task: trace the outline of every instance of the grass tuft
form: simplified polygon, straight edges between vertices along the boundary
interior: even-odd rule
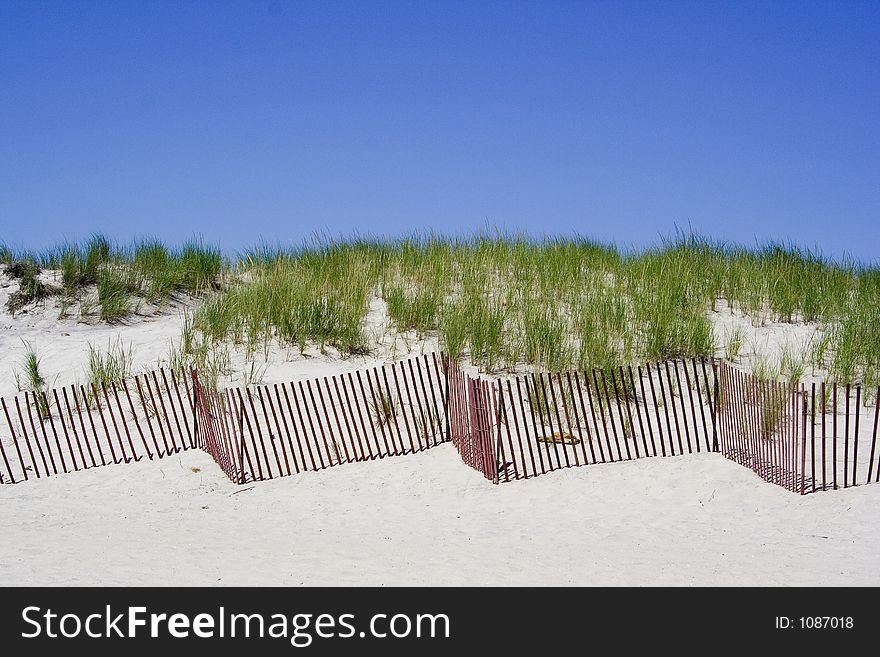
[[[114,383],[119,383],[129,378],[131,374],[133,360],[131,347],[126,348],[118,337],[115,342],[108,339],[107,351],[103,351],[89,343],[89,355],[87,369],[87,378],[90,384],[94,384],[100,390],[102,385],[110,385]]]
[[[12,278],[19,280],[19,289],[9,295],[6,305],[12,315],[28,305],[42,300],[54,293],[55,289],[48,286],[39,279],[41,268],[34,260],[16,260],[6,265],[6,274]]]
[[[40,417],[45,418],[49,416],[50,408],[47,396],[48,386],[41,370],[41,360],[29,342],[22,340],[25,350],[25,355],[20,364],[20,368],[13,373],[18,391],[28,391],[32,393],[35,400],[35,407]]]

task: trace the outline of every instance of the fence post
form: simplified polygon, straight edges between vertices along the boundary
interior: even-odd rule
[[[875,414],[873,426],[872,441],[870,454],[868,474],[867,476],[866,483],[870,483],[872,474],[873,472],[875,451],[878,428],[878,418],[880,418],[880,386],[878,386],[877,393],[875,397]],[[880,475],[880,465],[878,465],[878,475]]]
[[[801,384],[802,400],[802,440],[801,463],[801,471],[800,494],[805,495],[806,463],[806,449],[807,429],[808,405],[807,394],[803,384]]]
[[[857,485],[857,471],[858,449],[860,421],[861,391],[861,386],[857,384],[856,388],[855,411],[854,443],[853,448],[853,460],[852,483],[853,486]]]
[[[9,483],[16,483],[14,476],[2,444],[2,439],[0,439],[0,453],[2,453],[2,457],[6,467],[10,481]],[[17,441],[15,435],[8,413],[6,413],[7,422],[12,433],[12,437],[17,450],[18,448]],[[2,406],[5,413],[6,411],[6,407],[5,400],[2,400]],[[19,463],[23,469],[22,461],[19,453]]]
[[[712,360],[713,382],[713,400],[712,404],[714,409],[713,434],[713,452],[720,452],[718,438],[718,430],[717,428],[720,411],[719,392],[720,392],[717,365],[715,359]]]
[[[244,420],[243,405],[238,407],[239,439],[239,462],[241,466],[240,475],[240,484],[244,484],[246,480],[246,475],[244,461]]]
[[[441,360],[444,366],[444,382],[445,390],[444,401],[445,399],[444,419],[446,440],[451,440],[450,407],[450,388],[449,383],[450,373],[449,371],[450,367],[449,356],[445,354],[441,353]]]
[[[499,484],[499,469],[501,448],[502,444],[501,437],[501,423],[499,419],[499,410],[500,396],[496,396],[494,405],[490,399],[490,405],[494,406],[491,415],[492,421],[498,426],[498,432],[491,431],[491,435],[495,437],[495,446],[494,455],[495,459],[494,476],[493,484]],[[501,382],[499,379],[498,384],[498,389],[501,393]]]
[[[192,408],[193,414],[193,436],[194,446],[202,446],[199,432],[198,409],[200,406],[199,401],[200,387],[200,382],[198,378],[198,371],[194,367],[191,371],[191,376],[193,384],[193,404]]]

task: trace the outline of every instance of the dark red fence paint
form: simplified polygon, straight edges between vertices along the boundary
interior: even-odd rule
[[[232,482],[239,483],[282,477],[339,465],[415,453],[451,440],[463,462],[494,483],[527,479],[560,469],[617,461],[717,451],[768,481],[800,494],[880,481],[880,450],[877,446],[879,388],[870,409],[861,386],[793,385],[764,381],[715,359],[676,360],[600,370],[529,374],[495,380],[467,375],[456,362],[433,354],[314,380],[215,390],[205,388],[196,371],[184,373],[159,370],[134,377],[133,383],[67,387],[36,395],[28,391],[1,403],[7,434],[0,433],[0,481],[8,484],[117,463],[159,458],[197,447],[208,453]]]
[[[105,465],[160,458],[195,446],[191,425],[195,408],[185,400],[191,398],[186,376],[161,370],[134,377],[138,396],[133,396],[127,382],[96,385],[74,385],[36,394],[27,390],[8,401],[0,399],[6,431],[0,432],[0,479],[4,484],[74,472]],[[161,449],[154,430],[158,425],[165,448]]]
[[[193,372],[193,386],[199,431],[199,446],[209,453],[231,480],[237,483],[257,481],[328,468],[337,465],[415,453],[445,442],[445,384],[436,359],[424,355],[367,370],[306,381],[229,389],[223,393],[210,392],[198,383],[198,374]]]
[[[721,452],[727,457],[754,471],[765,480],[800,494],[858,485],[860,473],[865,473],[862,483],[876,482],[880,466],[877,462],[878,388],[873,411],[864,405],[862,386],[825,384],[805,386],[763,381],[726,363],[720,363],[721,401],[719,412],[722,427]],[[871,432],[864,436],[863,427]]]
[[[717,439],[715,401],[718,396],[714,362],[690,360],[586,372],[536,373],[491,382],[465,375],[456,363],[448,362],[450,435],[464,462],[495,482],[525,479],[560,469],[617,461],[715,450]]]

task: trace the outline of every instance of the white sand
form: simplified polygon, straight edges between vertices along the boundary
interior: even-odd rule
[[[764,317],[754,317],[737,310],[732,310],[724,299],[717,301],[715,310],[709,313],[719,357],[724,357],[741,369],[754,372],[762,363],[772,371],[779,371],[782,354],[786,351],[797,360],[802,360],[806,366],[801,380],[805,385],[825,379],[826,370],[813,367],[811,354],[813,346],[825,336],[825,331],[819,323],[802,321],[790,323],[772,321]],[[738,331],[742,339],[742,345],[738,355],[725,354],[725,347],[729,338]]]
[[[557,472],[530,481],[493,486],[462,464],[449,444],[421,454],[337,468],[243,487],[233,486],[205,455],[197,451],[161,462],[113,466],[28,484],[0,487],[0,525],[5,529],[0,555],[0,575],[4,584],[177,585],[515,585],[570,584],[589,585],[880,585],[878,485],[800,497],[762,481],[749,471],[715,454],[602,465]]]
[[[469,584],[634,584],[829,585],[880,584],[880,485],[798,497],[714,453],[611,464],[555,472],[529,481],[493,486],[461,463],[450,444],[422,454],[336,468],[238,488],[228,481],[206,454],[196,451],[157,462],[112,466],[0,488],[0,582],[6,585],[69,584],[113,585],[280,584],[460,585]],[[56,386],[84,380],[89,344],[105,346],[117,337],[132,348],[134,371],[154,367],[180,333],[181,311],[192,303],[184,299],[158,313],[152,307],[123,325],[107,326],[60,319],[53,301],[14,318],[0,309],[0,396],[15,395],[13,372],[24,354],[22,338],[37,350],[46,379]],[[370,358],[343,359],[311,349],[306,356],[273,346],[265,363],[264,382],[289,381],[348,370],[436,349],[436,340],[393,335],[382,302],[375,301],[365,325],[375,352]],[[816,327],[758,326],[723,309],[712,316],[721,337],[728,326],[739,325],[748,331],[748,342],[774,353],[784,344],[807,340]],[[241,381],[244,357],[236,353],[233,381]],[[0,279],[0,306],[15,285]]]

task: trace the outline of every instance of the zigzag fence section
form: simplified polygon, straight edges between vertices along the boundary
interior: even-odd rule
[[[194,406],[194,421],[198,429],[198,446],[210,455],[223,472],[234,482],[240,481],[240,462],[236,458],[236,449],[230,438],[229,426],[227,421],[228,409],[225,395],[218,391],[205,388],[199,378],[198,373],[195,369],[192,373]]]
[[[876,391],[873,410],[866,404],[861,386],[825,384],[793,385],[764,381],[722,362],[720,366],[721,390],[721,451],[726,457],[751,469],[765,480],[801,494],[880,481],[880,454],[877,449],[878,419],[880,388]]]
[[[69,386],[37,393],[26,391],[9,400],[0,399],[7,433],[0,433],[0,483],[14,483],[113,464],[165,457],[198,447],[206,451],[234,483],[260,481],[357,462],[415,453],[451,440],[463,462],[494,483],[522,480],[566,468],[651,457],[716,452],[752,470],[765,480],[801,494],[880,481],[880,451],[877,447],[879,387],[870,407],[860,386],[792,385],[763,381],[716,359],[684,359],[599,370],[528,374],[497,379],[470,376],[455,362],[432,353],[389,364],[311,380],[215,390],[204,387],[196,370],[187,374],[159,369],[120,383]]]
[[[468,376],[463,372],[454,360],[444,359],[449,389],[449,426],[450,438],[464,463],[481,473],[486,479],[498,484],[498,442],[493,432],[493,419],[497,403],[497,397],[493,396],[494,389],[489,381]]]
[[[419,452],[446,441],[446,387],[437,356],[432,354],[344,374],[297,382],[226,389],[221,392],[208,392],[197,384],[196,406],[201,428],[201,445],[235,483],[257,481],[328,468],[345,463],[359,462]]]
[[[462,373],[455,364],[450,364],[450,390],[453,439],[464,461],[498,483],[526,479],[564,468],[651,457],[718,451],[717,408],[718,389],[717,366],[714,361],[691,359],[583,372],[536,373],[488,382]]]
[[[193,398],[187,375],[161,369],[136,376],[127,382],[104,384],[74,385],[38,392],[24,391],[8,401],[0,398],[7,434],[0,434],[0,479],[4,483],[14,483],[114,464],[160,458],[194,448],[196,444],[196,428],[193,422]]]

